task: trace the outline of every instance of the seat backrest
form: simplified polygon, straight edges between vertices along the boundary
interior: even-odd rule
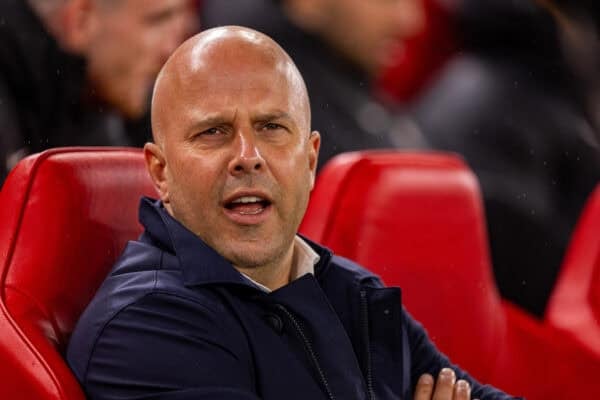
[[[325,166],[318,178],[300,232],[329,247],[338,254],[357,261],[382,277],[386,284],[401,287],[404,306],[423,324],[438,347],[482,380],[490,375],[504,330],[504,316],[490,266],[484,216],[478,183],[475,176],[458,156],[438,153],[374,152],[359,152],[340,155]]]
[[[38,399],[81,399],[83,395],[75,379],[63,360],[62,355],[78,317],[92,297],[127,241],[139,235],[141,228],[137,221],[137,208],[141,194],[157,195],[146,172],[142,152],[138,149],[116,148],[60,148],[33,155],[21,161],[9,175],[0,193],[0,374],[0,398]]]
[[[600,184],[590,196],[576,226],[567,250],[556,285],[549,301],[546,314],[546,319],[548,323],[571,334],[575,338],[600,357]]]

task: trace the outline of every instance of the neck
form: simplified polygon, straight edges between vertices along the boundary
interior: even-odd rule
[[[294,258],[294,243],[292,243],[288,250],[277,260],[265,265],[257,267],[245,267],[233,266],[239,271],[249,277],[256,282],[267,287],[272,291],[276,290],[288,284],[290,281],[291,272]]]

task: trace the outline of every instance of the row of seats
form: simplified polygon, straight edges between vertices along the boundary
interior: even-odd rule
[[[334,249],[337,253],[357,261],[379,274],[388,285],[399,285],[403,290],[403,304],[424,325],[439,348],[482,381],[491,383],[509,392],[526,396],[529,400],[548,399],[600,398],[600,383],[596,377],[600,371],[600,185],[593,195],[581,218],[574,237],[545,322],[540,322],[500,298],[492,275],[483,207],[477,179],[461,159],[454,155],[437,153],[360,152],[341,155],[331,161],[321,172],[300,232]]]
[[[590,198],[580,218],[569,247],[556,287],[550,300],[546,317],[549,323],[568,333],[572,338],[580,343],[600,359],[600,184]]]
[[[388,285],[401,285],[405,307],[425,325],[435,343],[449,356],[480,379],[533,400],[544,399],[600,398],[600,351],[600,234],[600,188],[596,191],[576,231],[546,321],[537,321],[500,299],[492,277],[481,197],[477,180],[461,159],[452,155],[436,153],[364,152],[341,155],[330,162],[320,173],[300,232],[363,264],[379,274]],[[136,237],[142,230],[137,222],[137,207],[140,195],[157,195],[145,171],[142,154],[139,150],[119,148],[64,148],[47,151],[21,161],[8,178],[0,194],[0,384],[0,398],[83,400],[84,396],[62,357],[74,324],[127,241]]]

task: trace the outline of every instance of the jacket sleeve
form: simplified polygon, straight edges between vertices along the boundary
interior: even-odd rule
[[[403,318],[405,323],[405,330],[409,344],[411,355],[411,387],[414,388],[420,376],[425,373],[429,373],[436,378],[442,368],[448,367],[454,370],[458,379],[464,379],[470,383],[472,390],[471,398],[477,398],[481,400],[501,400],[520,399],[506,394],[488,385],[483,385],[477,381],[467,373],[455,365],[451,363],[449,359],[436,348],[429,338],[423,327],[411,317],[409,313],[404,310]]]
[[[592,129],[574,105],[557,93],[555,84],[539,86],[530,73],[524,77],[521,69],[506,66],[499,68],[488,61],[466,56],[451,64],[446,76],[426,94],[415,110],[417,123],[434,148],[460,153],[478,177],[484,198],[494,272],[502,296],[542,318],[574,225],[586,199],[600,178],[600,152]]]
[[[122,310],[106,324],[97,338],[86,367],[79,379],[89,399],[101,400],[116,399],[199,400],[206,399],[255,400],[253,369],[246,340],[238,325],[228,313],[219,313],[208,307],[193,300],[171,294],[153,293],[146,296]]]

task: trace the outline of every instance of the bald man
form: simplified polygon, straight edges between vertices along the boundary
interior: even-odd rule
[[[153,98],[152,115],[154,142],[146,145],[144,151],[147,167],[161,199],[142,199],[139,216],[145,230],[139,241],[130,243],[78,323],[66,353],[69,363],[90,399],[381,399],[454,400],[483,399],[507,399],[511,397],[478,383],[451,364],[431,343],[422,328],[402,309],[398,288],[384,288],[378,278],[359,266],[296,234],[313,186],[320,141],[319,132],[311,131],[308,96],[303,80],[289,56],[271,39],[250,29],[227,27],[205,31],[184,43],[167,62],[158,78]]]

